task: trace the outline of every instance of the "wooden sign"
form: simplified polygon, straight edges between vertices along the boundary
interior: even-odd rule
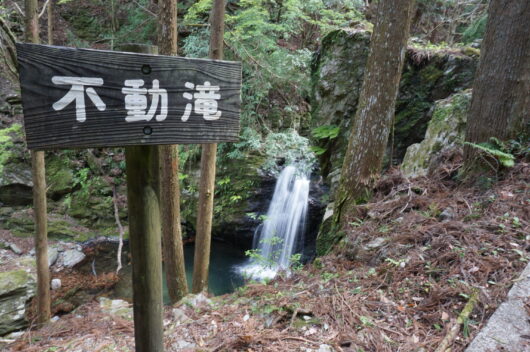
[[[136,145],[211,143],[237,141],[239,133],[241,74],[241,63],[234,62],[85,49],[78,49],[32,44],[17,43],[17,50],[20,72],[25,129],[28,148],[37,150],[82,147],[103,147]]]

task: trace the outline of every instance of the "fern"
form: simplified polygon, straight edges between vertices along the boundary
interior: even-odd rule
[[[515,164],[515,158],[513,154],[507,153],[502,151],[495,146],[489,143],[481,143],[477,144],[469,142],[465,142],[464,144],[469,145],[486,153],[491,156],[496,158],[504,167],[513,167]]]
[[[319,139],[327,139],[325,138],[333,139],[337,137],[340,131],[340,127],[333,125],[324,125],[316,128],[311,131],[313,137]]]

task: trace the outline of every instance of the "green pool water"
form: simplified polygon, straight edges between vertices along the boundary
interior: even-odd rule
[[[220,242],[212,242],[209,271],[209,284],[208,291],[214,295],[221,295],[227,293],[233,292],[235,288],[242,286],[244,282],[243,278],[236,268],[247,261],[247,259],[239,248],[238,250],[233,246]],[[131,279],[132,267],[128,265],[121,270],[120,275],[121,279],[115,287],[112,294],[112,297],[130,300],[132,299],[132,284]],[[193,268],[193,264],[194,246],[191,244],[184,247],[185,257],[186,273],[189,287],[191,287],[191,283]],[[163,289],[164,302],[168,304],[169,298],[167,288],[165,282],[165,273]]]

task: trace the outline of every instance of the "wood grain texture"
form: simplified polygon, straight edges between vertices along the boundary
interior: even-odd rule
[[[80,49],[17,43],[17,53],[19,61],[26,134],[29,149],[48,149],[161,144],[192,144],[237,141],[239,133],[241,74],[241,63],[216,60],[192,59],[188,58],[84,49]],[[125,95],[122,91],[125,80],[142,79],[145,83],[143,87],[152,89],[152,83],[156,78],[168,95],[168,115],[164,121],[157,122],[154,117],[151,121],[126,122]],[[107,107],[99,112],[85,91],[86,120],[78,123],[74,101],[61,110],[55,111],[51,106],[65,96],[72,86],[66,85],[57,85],[52,82],[53,76],[90,77],[103,79],[103,85],[92,87]],[[186,123],[181,120],[187,104],[193,102],[186,99],[182,94],[196,92],[184,86],[186,82],[203,85],[206,81],[220,87],[218,109],[222,114],[218,120],[208,121],[193,111]],[[148,75],[141,71],[146,64],[151,71]],[[147,126],[151,128],[152,134],[146,135],[143,129]]]
[[[130,146],[125,149],[126,161],[127,187],[129,220],[129,243],[132,260],[133,305],[135,334],[135,351],[140,352],[163,352],[163,317],[161,245],[161,230],[158,193],[158,146]]]

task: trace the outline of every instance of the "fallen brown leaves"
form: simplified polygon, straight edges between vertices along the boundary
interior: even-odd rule
[[[324,343],[336,351],[434,351],[451,327],[473,292],[479,291],[478,301],[452,346],[452,351],[462,351],[502,301],[528,259],[530,224],[530,164],[520,163],[490,189],[484,190],[462,186],[447,176],[455,171],[449,164],[438,175],[408,181],[396,171],[391,171],[379,182],[373,202],[360,207],[352,217],[346,237],[332,254],[321,258],[289,276],[283,275],[266,285],[250,284],[232,294],[215,298],[212,305],[204,303],[198,307],[178,306],[178,315],[168,306],[165,315],[165,342],[167,351],[301,351],[318,350]],[[86,339],[98,341],[91,346],[105,348],[106,338],[113,337],[116,346],[132,348],[132,323],[105,318],[91,302],[53,325],[27,334],[11,351],[41,351],[50,346],[65,346]],[[31,344],[31,336],[41,339]]]

